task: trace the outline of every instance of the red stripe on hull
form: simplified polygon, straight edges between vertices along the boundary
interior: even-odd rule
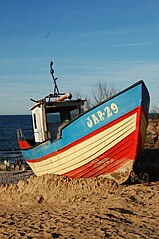
[[[136,130],[116,145],[100,156],[94,160],[78,168],[67,173],[63,174],[63,176],[66,176],[74,178],[78,178],[83,177],[83,178],[92,177],[96,177],[100,175],[104,176],[113,173],[123,167],[127,162],[136,160],[136,158],[140,156],[142,152],[142,139],[143,141],[141,133],[140,135],[141,116],[141,108],[138,108],[137,116],[136,129]],[[132,167],[127,170],[132,171]],[[146,120],[147,122],[147,117]]]
[[[63,174],[63,176],[67,176],[73,178],[77,178],[84,177],[82,178],[92,177],[96,177],[96,176],[109,174],[115,171],[121,167],[123,165],[130,160],[134,160],[136,156],[136,148],[134,144],[134,137],[135,133],[132,133],[127,137],[112,148],[106,152],[104,153],[94,160],[78,168],[67,173]]]

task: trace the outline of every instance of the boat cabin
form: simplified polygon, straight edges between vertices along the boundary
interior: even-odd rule
[[[42,99],[37,101],[33,99],[30,99],[37,104],[30,108],[32,112],[33,131],[34,135],[34,139],[30,138],[26,140],[21,130],[17,130],[17,137],[21,148],[26,148],[45,141],[45,140],[49,139],[53,141],[60,138],[62,133],[62,129],[67,125],[74,119],[84,112],[84,103],[86,100],[79,99],[75,100],[72,100],[72,95],[69,93],[60,93],[57,84],[57,80],[54,76],[53,62],[51,60],[50,65],[50,71],[53,80],[54,86],[53,94],[49,94],[49,95]]]
[[[33,131],[34,131],[35,143],[39,143],[44,141],[48,139],[48,138],[53,141],[54,140],[59,139],[61,136],[61,129],[65,127],[71,121],[75,118],[79,116],[84,110],[84,104],[85,100],[77,99],[79,100],[71,100],[71,94],[68,93],[56,98],[51,98],[51,95],[49,95],[48,100],[46,96],[45,99],[38,101],[30,110],[32,111]]]

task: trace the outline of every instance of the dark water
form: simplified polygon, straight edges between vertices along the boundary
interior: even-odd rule
[[[32,122],[31,115],[0,115],[0,162],[4,163],[3,162],[5,158],[9,158],[11,162],[14,162],[18,156],[19,157],[23,158],[22,157],[17,140],[17,135],[16,133],[17,129],[22,129],[23,132],[26,137],[33,137],[32,130]]]

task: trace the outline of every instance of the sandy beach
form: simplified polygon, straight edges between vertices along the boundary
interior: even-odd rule
[[[118,185],[114,182],[103,178],[85,179],[71,179],[55,175],[47,175],[39,177],[34,176],[31,171],[18,174],[14,174],[10,173],[10,175],[0,174],[1,181],[0,192],[0,239],[13,238],[25,238],[29,239],[34,238],[75,238],[79,239],[84,238],[154,238],[159,238],[159,209],[158,205],[159,197],[159,181],[142,184],[137,183],[125,185]],[[11,180],[15,184],[8,183],[7,178],[11,178]]]
[[[159,139],[154,145],[153,125],[149,125],[147,132],[147,146],[140,160],[135,167],[135,173],[145,172],[148,176],[148,182],[144,183],[136,181],[130,181],[122,185],[118,185],[113,181],[103,178],[71,179],[55,175],[48,175],[36,177],[31,170],[21,171],[9,171],[11,172],[0,171],[0,239],[18,239],[22,238],[29,239],[48,239],[53,238],[68,239],[83,239],[88,238],[93,239],[102,238],[115,238],[136,239],[140,238],[147,239],[159,239],[159,208],[158,204],[159,200]]]

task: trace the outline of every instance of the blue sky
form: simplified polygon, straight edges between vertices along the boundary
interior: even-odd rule
[[[155,106],[159,106],[159,0],[153,0],[60,0],[17,0],[11,1],[1,0],[0,9],[0,114],[28,114],[32,103],[29,98],[40,99],[52,92],[53,84],[49,71],[49,64],[50,60],[54,61],[55,76],[59,78],[58,83],[61,92],[74,92],[78,91],[85,96],[89,94],[99,81],[103,81],[107,82],[108,87],[120,90],[127,87],[140,79],[144,80],[149,90],[151,98],[151,110]]]

